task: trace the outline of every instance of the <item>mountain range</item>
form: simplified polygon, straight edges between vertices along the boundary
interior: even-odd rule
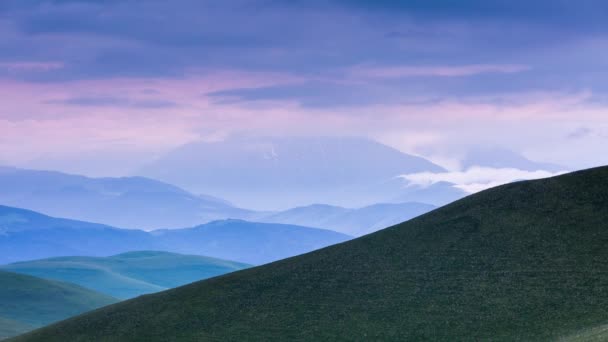
[[[148,230],[190,227],[221,219],[237,219],[275,222],[274,217],[282,217],[278,222],[289,224],[303,224],[346,232],[370,232],[386,224],[399,222],[388,218],[394,216],[393,207],[384,205],[414,202],[442,206],[469,194],[456,185],[445,181],[423,186],[411,183],[399,175],[421,172],[430,173],[445,172],[442,168],[425,159],[406,154],[376,142],[358,138],[254,138],[241,137],[214,143],[199,142],[180,147],[141,169],[139,173],[161,178],[172,184],[145,177],[94,178],[57,172],[0,167],[0,204],[34,210],[48,215],[104,224],[115,227]],[[364,218],[356,222],[366,222],[368,227],[352,227],[347,230],[342,222],[334,222],[336,227],[318,221],[332,221],[326,217],[310,219],[311,225],[297,217],[294,221],[286,220],[289,213],[318,202],[321,198],[327,207],[361,208],[374,206],[387,209],[384,215],[387,219],[374,222]],[[497,147],[471,149],[461,162],[463,170],[476,166],[494,168],[511,168],[527,171],[562,171],[566,168],[551,164],[532,161],[517,153]],[[267,210],[244,209],[209,193],[234,200],[247,207]],[[402,214],[403,219],[409,218],[408,214]]]
[[[250,211],[237,208],[224,200],[205,195],[195,195],[170,184],[142,177],[104,178],[93,178],[50,171],[27,170],[0,166],[0,204],[38,211],[48,215],[105,224],[117,227],[149,230],[165,228],[178,228],[192,226],[219,219],[232,218],[244,218],[250,215]]]
[[[410,218],[423,204],[408,204],[399,202],[413,202],[419,197],[423,202],[443,204],[452,200],[463,197],[465,193],[447,184],[443,186],[439,184],[427,188],[407,187],[403,180],[394,180],[383,189],[378,187],[385,194],[392,192],[394,196],[402,196],[389,204],[376,204],[359,209],[347,209],[329,205],[324,206],[335,209],[330,217],[316,215],[322,213],[314,210],[307,211],[312,215],[307,220],[301,215],[291,216],[295,212],[303,213],[303,206],[283,211],[255,211],[235,207],[227,201],[207,195],[195,195],[175,186],[148,178],[138,177],[110,178],[93,178],[56,172],[0,167],[0,204],[27,209],[53,216],[98,223],[121,228],[150,230],[171,228],[175,229],[194,226],[224,219],[242,219],[251,221],[272,222],[314,227],[334,230],[350,234],[358,234],[357,231],[369,232],[386,226],[386,223],[397,223]],[[339,218],[334,215],[340,209],[350,213]],[[402,213],[395,212],[400,207],[404,209]]]
[[[579,340],[585,336],[602,340],[606,338],[608,295],[608,252],[606,248],[608,213],[608,166],[541,180],[517,182],[480,192],[396,226],[343,243],[259,267],[244,270],[103,308],[18,337],[13,341],[167,341],[220,340],[224,341],[401,340],[459,341],[470,340],[515,341]]]
[[[273,261],[303,253],[350,239],[348,235],[328,230],[291,225],[264,223],[256,223],[238,220],[230,220],[216,221],[190,228],[147,232],[139,230],[120,229],[105,225],[51,217],[28,210],[0,206],[0,264],[62,256],[108,256],[131,251],[155,250],[208,256],[251,264],[259,264]]]

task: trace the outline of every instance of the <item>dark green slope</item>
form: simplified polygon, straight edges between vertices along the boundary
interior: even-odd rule
[[[554,340],[559,337],[578,336],[587,329],[600,327],[608,322],[608,168],[603,167],[543,180],[514,183],[479,193],[407,222],[367,236],[300,256],[196,283],[157,294],[145,296],[95,311],[25,335],[16,341],[190,341],[213,340],[229,341],[350,340],[432,340],[455,341],[472,340],[515,341]]]
[[[0,271],[0,332],[6,336],[44,325],[60,320],[103,306],[117,302],[116,299],[76,285],[37,278],[32,276]]]
[[[219,259],[193,255],[187,255],[157,251],[140,251],[125,253],[109,257],[86,257],[82,256],[53,258],[15,263],[0,267],[7,271],[31,275],[42,278],[70,282],[118,298],[125,299],[148,293],[157,292],[196,281],[250,267],[250,265]]]

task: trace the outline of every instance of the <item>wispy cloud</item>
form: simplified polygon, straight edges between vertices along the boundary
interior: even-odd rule
[[[581,127],[569,133],[567,136],[568,139],[581,139],[589,136],[593,134],[593,131],[589,128],[585,127]]]
[[[394,78],[417,77],[464,77],[487,73],[517,73],[530,70],[530,66],[514,64],[476,64],[472,65],[448,66],[395,66],[387,67],[359,66],[355,67],[350,70],[350,75],[355,77],[378,78]]]
[[[64,64],[60,62],[0,62],[0,69],[2,69],[11,72],[45,72],[60,69],[64,67]]]
[[[425,172],[402,175],[400,177],[408,181],[411,185],[428,186],[441,182],[446,182],[453,183],[455,187],[463,190],[469,193],[473,193],[504,184],[519,180],[525,180],[545,178],[555,176],[566,172],[567,171],[557,172],[552,172],[540,170],[538,171],[528,171],[512,168],[499,168],[473,167],[463,171],[457,171],[438,173]]]
[[[60,100],[50,100],[43,102],[46,104],[60,104],[73,106],[94,107],[121,107],[144,108],[150,109],[161,108],[168,108],[178,106],[178,103],[172,101],[159,99],[132,99],[124,97],[100,96],[93,96],[91,97],[76,97]]]

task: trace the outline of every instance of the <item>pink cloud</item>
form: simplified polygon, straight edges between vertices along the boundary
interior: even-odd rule
[[[213,72],[180,79],[154,79],[134,78],[76,81],[57,83],[31,83],[0,79],[0,92],[3,102],[0,112],[0,162],[22,165],[36,158],[77,158],[81,155],[101,151],[117,151],[136,154],[144,158],[194,140],[220,140],[232,134],[273,135],[353,135],[370,137],[408,152],[415,152],[428,146],[465,144],[470,139],[496,140],[496,134],[504,134],[505,145],[522,140],[546,140],[554,129],[539,133],[535,126],[576,120],[578,125],[594,126],[594,121],[605,121],[605,107],[591,107],[586,104],[592,94],[588,92],[574,93],[529,93],[487,98],[446,98],[439,101],[417,101],[410,104],[394,104],[336,108],[318,108],[302,107],[297,101],[289,100],[219,103],[205,94],[226,89],[289,84],[302,81],[289,75],[265,73]],[[71,104],[64,100],[88,97],[124,98],[135,101],[169,101],[180,105],[154,108],[150,107],[89,105],[85,107]],[[530,127],[529,138],[522,139],[523,127]]]

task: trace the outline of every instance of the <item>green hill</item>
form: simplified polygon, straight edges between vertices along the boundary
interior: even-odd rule
[[[117,302],[117,299],[71,284],[47,280],[25,275],[8,272],[0,271],[0,338],[10,336],[63,319],[103,306]]]
[[[45,328],[19,337],[16,341],[197,341],[204,340],[235,341],[426,340],[453,341],[544,341],[577,336],[608,323],[608,168],[603,167],[543,180],[512,183],[476,194],[399,225],[347,242],[306,254],[117,304]]]
[[[0,268],[8,271],[25,274],[47,279],[51,279],[73,283],[118,298],[125,299],[148,293],[157,292],[189,283],[249,267],[250,265],[207,257],[152,251],[126,253],[108,257],[60,257],[9,264]]]

